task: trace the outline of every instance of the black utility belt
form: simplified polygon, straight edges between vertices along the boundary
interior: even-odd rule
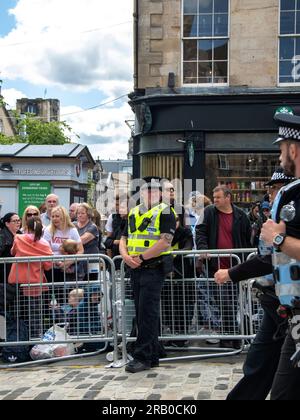
[[[158,260],[150,262],[146,261],[141,264],[141,268],[145,268],[154,269],[160,267],[163,263],[163,259],[158,259]]]

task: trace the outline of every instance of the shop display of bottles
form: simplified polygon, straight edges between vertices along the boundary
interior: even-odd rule
[[[266,191],[265,183],[267,179],[263,180],[257,180],[253,181],[245,180],[227,180],[219,180],[219,185],[226,185],[231,191],[232,189],[233,202],[240,203],[250,203],[258,199],[258,195],[262,195],[262,193]]]

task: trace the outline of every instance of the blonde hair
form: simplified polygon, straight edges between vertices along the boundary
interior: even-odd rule
[[[61,230],[64,232],[71,228],[75,228],[74,224],[72,223],[69,215],[67,211],[64,207],[60,206],[56,206],[58,207],[53,208],[51,212],[51,217],[55,212],[59,212],[61,215],[62,223]],[[56,234],[57,229],[53,224],[52,219],[51,220],[49,231],[54,238],[55,232]]]
[[[76,289],[74,289],[69,292],[69,297],[75,297],[81,299],[84,297],[84,289],[78,288]]]
[[[25,232],[26,232],[27,226],[27,214],[29,211],[30,210],[35,211],[33,212],[37,213],[37,216],[34,217],[40,217],[40,211],[36,206],[32,205],[29,205],[24,211],[22,218],[22,227]]]
[[[67,239],[63,241],[61,247],[65,253],[69,255],[73,255],[77,254],[78,250],[78,248],[79,244],[75,241],[70,239]]]

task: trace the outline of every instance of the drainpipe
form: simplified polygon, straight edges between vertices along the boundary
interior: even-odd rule
[[[138,54],[139,40],[138,42],[139,34],[138,26],[139,24],[139,0],[134,0],[134,11],[133,15],[134,19],[134,91],[138,91],[138,69],[139,65],[138,60],[139,56]]]

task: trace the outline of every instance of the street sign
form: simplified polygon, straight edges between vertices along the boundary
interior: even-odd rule
[[[19,183],[19,215],[22,216],[25,210],[29,205],[33,205],[37,207],[44,203],[45,199],[51,192],[51,182],[27,182],[23,181]]]

